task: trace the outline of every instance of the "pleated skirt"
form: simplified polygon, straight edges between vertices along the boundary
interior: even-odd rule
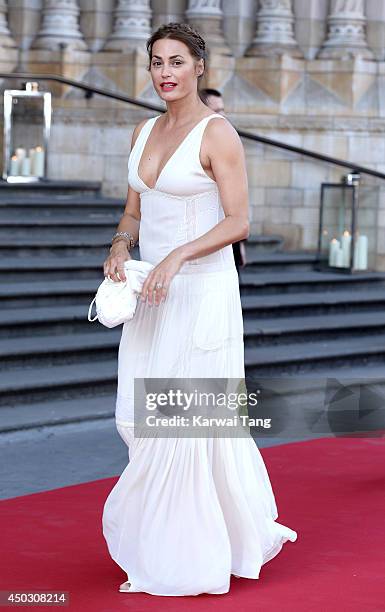
[[[108,496],[103,509],[102,524],[104,536],[112,559],[123,569],[131,583],[130,592],[146,592],[154,595],[175,596],[228,592],[231,574],[258,579],[262,565],[278,554],[285,542],[297,540],[297,532],[277,522],[278,513],[270,480],[262,456],[251,436],[233,437],[167,437],[154,434],[150,437],[134,437],[134,378],[244,378],[243,320],[236,267],[223,271],[177,274],[172,280],[166,300],[158,306],[139,301],[134,318],[123,326],[119,349],[116,412],[117,429],[128,447],[130,461]]]

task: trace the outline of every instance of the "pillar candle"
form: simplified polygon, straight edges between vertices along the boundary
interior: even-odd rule
[[[21,164],[21,175],[24,176],[30,176],[30,158],[28,157],[24,157]]]
[[[16,147],[15,153],[21,163],[22,159],[26,156],[26,149],[21,147],[17,148]]]
[[[343,267],[344,265],[343,260],[344,262],[344,256],[342,247],[338,246],[336,251],[335,258],[335,264],[333,264],[337,267]]]
[[[31,175],[35,175],[34,162],[34,160],[35,148],[31,148],[29,149],[30,167],[30,171]]]
[[[35,150],[34,157],[34,175],[39,177],[44,175],[44,151],[42,147],[38,146],[37,146]]]
[[[356,243],[354,259],[354,268],[359,270],[363,270],[367,269],[368,249],[368,239],[366,235],[360,235],[357,239]]]
[[[338,240],[333,238],[330,242],[329,247],[329,265],[332,266],[337,265],[335,264],[336,258],[336,254],[339,248],[340,244]]]
[[[345,230],[341,238],[341,245],[343,253],[343,261],[342,265],[345,267],[349,267],[350,263],[351,247],[351,236],[349,232]]]
[[[10,176],[17,176],[19,175],[19,171],[20,163],[19,158],[15,155],[14,154],[11,158],[10,167]]]

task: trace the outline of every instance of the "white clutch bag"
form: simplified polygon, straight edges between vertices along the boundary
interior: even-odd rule
[[[112,328],[132,319],[135,313],[138,298],[141,292],[143,284],[149,273],[154,267],[154,265],[144,261],[134,260],[127,260],[124,264],[126,281],[116,282],[107,278],[99,285],[97,292],[89,307],[88,314],[88,319],[91,323],[98,319],[100,323],[109,328]],[[92,308],[94,303],[96,308],[96,315],[92,319],[91,314]]]

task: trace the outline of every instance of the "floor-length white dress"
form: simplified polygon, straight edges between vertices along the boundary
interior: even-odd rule
[[[128,446],[130,461],[108,496],[103,509],[103,532],[111,557],[126,573],[131,583],[130,592],[144,592],[156,595],[173,596],[228,592],[231,574],[254,579],[259,577],[261,566],[278,554],[285,542],[296,540],[298,533],[276,521],[278,514],[272,487],[262,456],[252,437],[175,437],[133,437],[134,378],[244,378],[243,322],[238,280],[231,244],[211,254],[186,262],[172,280],[166,300],[158,306],[139,300],[134,318],[124,324],[119,349],[116,427]],[[224,216],[217,184],[203,169],[199,157],[204,130],[210,119],[228,120],[215,113],[204,118],[195,125],[162,169],[154,188],[149,188],[138,175],[138,167],[146,141],[159,115],[149,119],[142,128],[129,157],[128,168],[128,184],[140,194],[141,214],[139,245],[141,258],[156,265],[173,249],[202,235],[215,226]]]

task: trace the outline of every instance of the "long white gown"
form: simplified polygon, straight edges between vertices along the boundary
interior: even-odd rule
[[[262,456],[252,437],[175,437],[133,437],[134,378],[244,378],[243,322],[238,280],[231,244],[211,254],[186,262],[172,280],[166,300],[157,306],[139,300],[134,318],[123,326],[119,350],[116,425],[129,450],[129,462],[105,501],[102,520],[103,532],[111,557],[126,573],[131,583],[130,592],[142,592],[165,596],[196,595],[202,593],[225,593],[229,591],[231,574],[254,579],[259,577],[261,566],[278,554],[285,542],[296,540],[298,533],[276,521],[278,514],[272,487]],[[139,244],[141,258],[156,265],[173,249],[204,234],[225,217],[216,182],[203,171],[199,156],[203,134],[209,119],[228,120],[215,112],[195,125],[163,168],[154,188],[149,188],[138,175],[138,167],[146,141],[159,115],[149,119],[142,128],[129,157],[128,168],[129,186],[140,193],[141,213]]]

